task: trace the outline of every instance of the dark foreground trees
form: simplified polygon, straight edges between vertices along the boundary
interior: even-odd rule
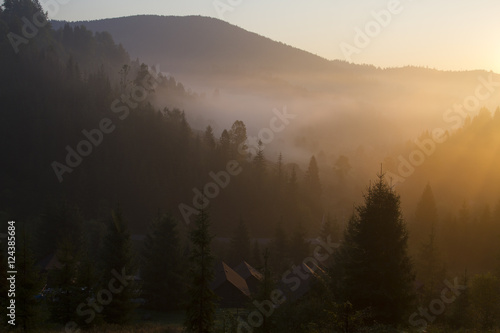
[[[377,182],[369,187],[366,195],[364,204],[358,207],[349,222],[344,236],[344,240],[335,258],[336,262],[333,270],[334,286],[342,301],[349,301],[353,306],[354,310],[366,312],[371,321],[381,323],[394,324],[404,322],[410,306],[413,300],[412,285],[414,278],[412,265],[407,252],[407,244],[408,236],[405,223],[402,217],[399,197],[387,183],[381,173]]]
[[[133,316],[135,305],[133,301],[137,291],[134,282],[135,267],[133,259],[130,236],[127,226],[123,220],[121,211],[119,209],[112,212],[112,217],[108,224],[108,232],[105,238],[104,247],[102,256],[103,264],[102,284],[103,290],[110,290],[106,293],[109,298],[104,301],[102,313],[106,321],[110,323],[122,324],[130,322]]]
[[[213,270],[214,264],[214,259],[211,253],[210,244],[213,237],[209,231],[209,218],[206,212],[202,210],[197,217],[195,229],[191,231],[190,238],[193,247],[190,258],[191,266],[190,273],[191,279],[188,297],[189,299],[186,310],[185,328],[190,332],[203,333],[211,332],[214,326],[215,316],[215,304],[216,296],[210,288],[210,285],[214,278],[214,274]]]
[[[170,215],[164,215],[153,222],[150,232],[146,237],[142,254],[143,262],[141,274],[143,283],[142,287],[143,295],[149,308],[162,311],[174,310],[180,308],[184,289],[183,278],[183,270],[178,233],[176,227],[176,220]]]

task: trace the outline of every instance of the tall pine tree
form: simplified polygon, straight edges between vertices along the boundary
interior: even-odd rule
[[[434,197],[430,184],[427,184],[421,196],[416,208],[415,215],[415,220],[412,226],[411,235],[412,240],[413,238],[413,243],[417,245],[426,240],[430,234],[436,230],[438,219],[438,214]]]
[[[269,260],[270,256],[270,252],[268,248],[265,248],[263,255],[264,262],[263,271],[263,278],[259,285],[257,293],[255,300],[259,302],[267,301],[275,288],[275,284],[273,280]],[[263,316],[262,324],[253,331],[257,332],[268,333],[272,332],[273,326],[273,321],[267,316]],[[258,311],[256,308],[254,311]]]
[[[103,263],[102,288],[107,289],[111,280],[123,280],[115,282],[118,292],[112,294],[112,299],[110,303],[103,306],[102,314],[107,322],[112,323],[121,324],[129,322],[132,318],[135,306],[132,300],[136,294],[133,276],[135,273],[135,267],[131,247],[130,235],[127,227],[123,220],[121,211],[118,209],[112,212],[112,217],[108,224],[108,231],[105,237],[103,253]],[[117,279],[117,275],[121,275],[121,279]],[[117,286],[120,281],[121,287]]]
[[[313,196],[312,200],[313,199],[319,199],[321,195],[321,185],[319,177],[319,170],[316,159],[313,155],[310,160],[308,168],[306,172],[305,179],[305,184],[309,195]]]
[[[204,133],[203,140],[205,144],[211,151],[215,150],[216,146],[216,142],[212,127],[211,126],[207,126],[205,131]]]
[[[190,239],[193,246],[190,258],[191,266],[190,272],[191,280],[189,292],[189,299],[186,311],[186,317],[184,325],[189,332],[202,333],[210,333],[214,326],[215,316],[215,306],[216,296],[210,288],[210,285],[214,278],[214,259],[211,253],[210,245],[213,237],[209,231],[210,223],[208,214],[202,209],[196,220],[196,228],[190,232]]]
[[[380,323],[395,324],[403,322],[413,300],[413,283],[414,277],[412,265],[407,252],[407,243],[408,237],[405,223],[402,217],[399,196],[392,190],[384,179],[384,175],[380,174],[377,182],[368,188],[368,192],[364,197],[365,201],[363,205],[357,207],[356,212],[349,221],[344,237],[344,241],[336,255],[336,272],[341,273],[336,276],[337,288],[341,285],[341,293],[344,301],[349,301],[353,306],[355,310],[365,310],[369,311],[373,320]]]
[[[319,170],[315,156],[312,156],[309,163],[308,169],[306,170],[304,182],[304,203],[308,210],[308,217],[309,223],[317,223],[320,221],[322,212],[323,212],[321,194],[322,196],[322,188],[319,176]]]
[[[183,290],[183,270],[178,233],[176,227],[176,222],[172,216],[168,215],[164,215],[154,221],[150,231],[145,240],[143,252],[143,263],[141,274],[143,283],[142,287],[143,295],[146,301],[147,306],[153,309],[164,311],[178,309],[182,302]]]

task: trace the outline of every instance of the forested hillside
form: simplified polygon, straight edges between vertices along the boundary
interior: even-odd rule
[[[293,167],[284,155],[280,160],[268,161],[257,146],[242,151],[237,148],[246,140],[246,124],[234,118],[234,125],[216,137],[210,128],[204,131],[192,130],[186,119],[184,110],[153,107],[149,100],[156,98],[156,91],[167,92],[172,98],[180,101],[199,98],[196,94],[189,93],[172,77],[157,73],[158,69],[130,60],[125,50],[106,33],[91,33],[84,26],[72,28],[67,25],[55,32],[48,23],[40,32],[45,37],[19,46],[19,54],[14,53],[3,33],[2,63],[1,116],[2,149],[9,157],[1,167],[3,190],[0,210],[12,218],[36,218],[47,205],[63,201],[79,207],[86,218],[104,218],[112,207],[121,204],[133,231],[144,234],[150,220],[158,211],[171,212],[182,219],[180,204],[193,206],[194,188],[204,191],[203,186],[213,180],[208,173],[224,171],[229,160],[236,160],[242,170],[210,205],[220,234],[227,235],[227,228],[242,218],[248,221],[256,235],[269,232],[277,220],[318,226],[324,211],[312,209],[322,206],[316,165],[312,164],[309,178],[297,167]],[[11,26],[16,26],[16,18],[25,14],[6,11],[1,16]],[[302,201],[309,187],[318,194],[315,198]],[[97,128],[102,131],[102,121],[109,132],[90,138]],[[148,78],[145,95],[134,99],[142,91],[144,78]],[[291,202],[300,213],[287,210]],[[79,146],[83,141],[92,142],[92,147]]]

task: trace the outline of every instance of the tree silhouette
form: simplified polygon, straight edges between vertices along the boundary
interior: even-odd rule
[[[415,213],[415,220],[411,232],[412,232],[411,236],[415,244],[418,244],[423,241],[432,233],[436,230],[438,221],[438,214],[435,200],[430,184],[427,184],[418,202],[417,207]]]
[[[337,290],[341,286],[340,294],[343,301],[349,301],[353,306],[355,310],[368,310],[371,314],[372,320],[381,323],[393,324],[403,322],[413,299],[412,293],[414,276],[410,259],[407,253],[407,236],[406,226],[401,213],[399,196],[394,192],[384,179],[384,175],[380,174],[377,182],[369,187],[367,192],[364,196],[364,204],[356,208],[355,214],[351,217],[344,235],[344,240],[335,257],[337,275],[333,275]]]
[[[308,168],[306,172],[305,179],[306,188],[309,193],[307,194],[311,195],[313,200],[319,200],[321,193],[321,185],[319,177],[319,171],[316,159],[313,155],[310,160]]]
[[[142,254],[143,259],[142,272],[141,276],[143,281],[142,288],[143,294],[149,308],[162,311],[178,309],[182,305],[183,279],[183,270],[178,233],[176,227],[176,222],[171,215],[164,215],[154,220],[151,228],[145,239]]]
[[[211,126],[207,126],[203,136],[204,142],[206,145],[210,150],[214,150],[216,147],[215,137]]]
[[[191,267],[190,271],[191,281],[189,291],[189,297],[184,325],[188,331],[199,333],[210,333],[214,326],[215,314],[215,306],[216,296],[210,288],[210,285],[214,277],[214,259],[211,253],[210,246],[212,238],[209,231],[210,224],[208,214],[202,209],[196,220],[196,228],[190,232],[190,239],[193,246],[190,258]]]
[[[266,172],[266,162],[263,151],[263,145],[261,141],[259,139],[258,144],[258,150],[256,154],[253,159],[253,173],[254,179],[257,184],[259,184],[262,182]]]
[[[136,287],[134,283],[133,276],[136,272],[132,253],[130,235],[127,227],[123,220],[120,208],[112,211],[112,216],[108,223],[108,231],[105,237],[102,257],[103,263],[103,273],[101,282],[104,289],[109,288],[109,281],[117,279],[116,275],[120,274],[124,280],[118,288],[119,292],[113,293],[111,302],[103,307],[102,313],[106,321],[110,323],[122,324],[131,321],[135,306],[132,300],[136,295]]]
[[[241,161],[246,159],[246,154],[247,148],[246,144],[247,136],[246,127],[243,121],[237,119],[233,124],[230,131],[229,131],[231,150],[236,159]]]

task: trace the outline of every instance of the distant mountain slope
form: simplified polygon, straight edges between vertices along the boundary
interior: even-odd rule
[[[169,72],[185,84],[195,88],[206,87],[224,87],[232,90],[235,86],[243,86],[246,93],[257,90],[276,90],[297,96],[297,89],[306,89],[301,93],[312,92],[329,94],[334,91],[342,93],[344,97],[351,94],[358,96],[387,94],[394,95],[393,91],[412,94],[416,91],[435,95],[437,86],[444,87],[449,93],[462,95],[463,82],[474,81],[481,71],[458,72],[446,72],[423,68],[408,67],[384,70],[368,65],[357,65],[338,60],[330,61],[308,52],[295,48],[248,31],[215,18],[196,16],[169,16],[139,15],[135,16],[89,21],[67,22],[61,21],[52,21],[53,28],[58,29],[67,23],[72,26],[84,25],[90,30],[95,32],[108,31],[117,43],[121,43],[133,59],[137,57],[140,61],[151,65],[160,64],[162,70]]]
[[[159,57],[166,58],[171,63],[173,70],[186,70],[193,71],[222,70],[229,67],[233,70],[248,70],[259,69],[267,71],[282,71],[294,68],[303,71],[322,71],[332,67],[332,62],[315,55],[281,43],[276,42],[254,33],[245,30],[218,19],[198,16],[190,16],[186,17],[141,15],[135,16],[91,21],[71,22],[70,25],[84,25],[89,29],[95,31],[109,31],[116,41],[122,44],[128,50],[132,57],[140,57],[143,62],[155,63]],[[52,21],[53,26],[57,29],[66,22]]]

